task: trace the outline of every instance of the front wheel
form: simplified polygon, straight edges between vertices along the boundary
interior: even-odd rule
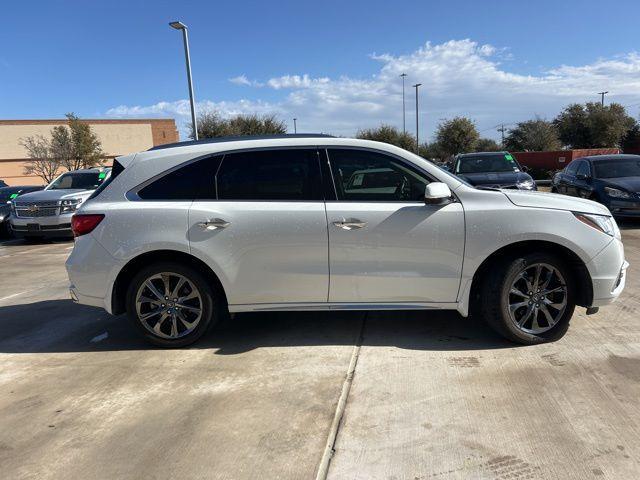
[[[494,268],[484,281],[482,299],[482,314],[491,327],[509,340],[528,345],[559,340],[566,332],[575,308],[575,285],[571,271],[562,260],[553,254],[541,253],[519,255],[506,261]]]
[[[213,290],[204,277],[196,269],[173,262],[160,262],[144,268],[134,277],[129,286],[127,294],[127,315],[146,339],[156,345],[166,347],[181,347],[194,343],[206,332],[209,326],[217,322],[216,297]]]

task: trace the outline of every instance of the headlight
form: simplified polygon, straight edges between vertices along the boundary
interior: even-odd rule
[[[613,198],[619,198],[628,199],[632,197],[629,193],[619,189],[610,187],[605,187],[604,190],[607,195]]]
[[[3,214],[0,214],[0,222],[3,222],[7,215]]]
[[[73,198],[75,199],[70,199],[62,200],[60,204],[62,208],[61,209],[61,213],[67,213],[74,212],[79,206],[81,202],[82,204],[82,199],[80,198]]]
[[[614,219],[610,216],[589,214],[573,212],[577,219],[589,226],[606,234],[621,240],[620,231]]]
[[[531,190],[535,188],[535,183],[531,180],[525,180],[521,182],[519,182],[515,185],[519,188],[517,189],[527,190]]]

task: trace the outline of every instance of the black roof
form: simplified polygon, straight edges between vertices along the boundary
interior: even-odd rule
[[[297,138],[336,138],[332,135],[324,134],[277,134],[275,135],[258,135],[236,136],[231,136],[210,138],[194,141],[186,141],[160,145],[152,147],[148,151],[195,145],[219,143],[227,142],[251,140],[276,139]]]
[[[635,159],[640,161],[640,155],[632,154],[606,154],[602,155],[594,155],[582,157],[579,157],[574,160],[585,160],[589,161],[602,160],[630,159],[631,160]]]

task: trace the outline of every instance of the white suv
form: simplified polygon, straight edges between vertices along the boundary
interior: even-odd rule
[[[588,314],[613,301],[624,288],[626,265],[618,227],[606,208],[592,201],[544,193],[475,188],[420,157],[385,143],[314,135],[254,139],[222,139],[158,147],[143,153],[117,158],[110,180],[72,217],[76,243],[66,265],[75,302],[102,307],[112,314],[126,313],[148,340],[162,346],[184,346],[197,340],[227,312],[328,310],[447,309],[486,320],[497,332],[514,341],[529,344],[556,340],[565,333],[576,305],[588,307]]]

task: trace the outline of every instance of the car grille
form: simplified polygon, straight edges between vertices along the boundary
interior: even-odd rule
[[[50,202],[15,202],[16,217],[21,218],[51,217],[59,214],[59,207],[58,202],[54,201]]]

